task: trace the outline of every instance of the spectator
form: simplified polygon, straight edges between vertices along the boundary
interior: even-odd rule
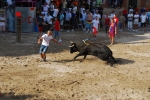
[[[50,15],[53,16],[54,10],[54,3],[53,2],[51,3],[49,9],[50,7]]]
[[[134,30],[132,31],[138,31],[139,18],[140,17],[137,11],[134,16],[134,24],[133,22],[134,26]]]
[[[109,19],[108,15],[107,13],[104,21],[105,31],[107,35],[110,25],[110,17]]]
[[[36,25],[37,23],[39,33],[37,39],[39,39],[42,35],[44,25],[46,25],[46,23],[44,21],[44,15],[41,16],[43,17],[38,17],[36,20]]]
[[[61,29],[59,30],[63,30],[64,17],[64,14],[62,10],[60,13],[59,19],[60,21],[60,27]]]
[[[72,9],[71,14],[71,20],[70,18],[71,24],[70,24],[72,28],[71,32],[72,31],[74,31],[74,27],[76,18],[76,15],[73,11]]]
[[[71,14],[69,8],[66,12],[66,16],[65,17],[66,23],[68,28],[66,29],[68,29],[67,32],[70,32],[70,24]]]
[[[148,26],[150,30],[150,8],[148,12],[147,11],[148,21]]]
[[[45,1],[49,7],[51,0],[45,0]]]
[[[122,12],[121,11],[118,17],[119,19],[119,31],[120,31],[124,30],[125,22],[125,17],[124,17]]]
[[[51,6],[47,5],[46,1],[43,6],[42,4],[43,10],[41,13],[45,15],[47,15],[48,11],[48,8]]]
[[[5,30],[5,26],[6,28],[5,24],[6,20],[4,16],[4,14],[2,14],[2,16],[0,18],[0,32],[1,30],[4,37]]]
[[[67,8],[67,4],[66,0],[63,0],[62,5],[63,8],[62,11],[65,12]]]
[[[93,14],[89,11],[87,11],[87,16],[86,20],[87,18],[86,27],[87,31],[85,32],[88,33],[88,32],[92,33],[92,26]]]
[[[57,41],[61,42],[62,41],[60,37],[60,24],[57,18],[55,18],[54,27],[54,34],[55,40],[58,36],[59,40]]]
[[[71,4],[72,4],[71,0],[67,0],[67,8],[71,8]]]
[[[83,23],[83,31],[87,30],[86,29],[85,27],[86,23],[86,19],[87,15],[85,9],[84,9],[82,14],[82,18],[81,19]]]
[[[133,21],[133,13],[134,12],[130,11],[127,17],[128,17],[128,30],[132,30],[133,26],[132,27]]]
[[[53,17],[56,18],[58,14],[59,11],[57,5],[54,9]]]
[[[111,22],[109,30],[109,36],[111,43],[111,45],[114,44],[114,38],[116,34],[117,30],[116,25],[113,18],[112,20],[111,18]]]
[[[53,22],[52,21],[53,17],[48,13],[46,17],[46,19],[48,30],[51,30]]]
[[[141,19],[141,30],[145,31],[146,23],[148,18],[146,14],[145,13],[144,11],[140,17]]]
[[[101,18],[101,16],[98,12],[98,10],[96,10],[94,16],[93,14],[93,19],[95,19],[97,17],[99,21]]]
[[[38,44],[40,44],[42,40],[42,43],[40,47],[40,52],[39,50],[40,55],[44,62],[46,61],[46,53],[48,49],[50,41],[51,40],[56,43],[61,44],[55,40],[52,36],[52,32],[50,30],[46,32],[48,33],[43,35],[41,35],[43,36],[38,39]]]
[[[75,5],[74,4],[72,9],[74,14],[78,13],[77,12],[77,6]]]
[[[92,36],[92,40],[95,40],[96,42],[96,36],[98,32],[98,31],[100,28],[100,23],[98,17],[96,15],[96,18],[92,21],[93,29]]]

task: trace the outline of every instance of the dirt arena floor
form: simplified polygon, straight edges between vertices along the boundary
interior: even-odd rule
[[[106,65],[104,61],[92,56],[89,56],[82,62],[79,61],[84,57],[80,57],[75,61],[70,61],[77,53],[70,54],[69,49],[70,41],[77,42],[89,37],[85,32],[80,30],[68,33],[66,32],[61,32],[61,36],[63,41],[61,45],[56,44],[53,42],[50,43],[49,49],[47,53],[47,62],[43,62],[38,54],[40,45],[37,44],[37,33],[22,33],[22,43],[16,43],[16,33],[8,33],[3,37],[1,34],[0,39],[0,100],[150,100],[150,31],[145,33],[123,32],[118,33],[115,39],[115,44],[111,46],[107,35],[102,31],[98,34],[97,38],[97,42],[105,44],[113,51],[114,56],[119,62],[112,67]]]

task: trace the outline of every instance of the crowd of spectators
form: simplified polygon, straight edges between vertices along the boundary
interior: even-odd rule
[[[39,31],[41,35],[42,33],[48,31],[46,30],[51,30],[55,27],[53,26],[55,21],[54,19],[57,18],[60,23],[60,30],[66,30],[67,32],[74,31],[76,31],[74,30],[80,26],[77,25],[81,25],[81,26],[86,33],[92,33],[92,28],[93,26],[97,28],[97,31],[103,27],[106,31],[107,34],[110,26],[110,24],[112,19],[117,19],[116,24],[118,31],[122,31],[126,28],[129,30],[135,31],[144,30],[144,29],[146,26],[150,27],[149,22],[150,24],[150,9],[143,6],[140,8],[138,7],[134,9],[131,5],[129,8],[130,9],[125,9],[122,11],[121,11],[117,16],[115,11],[113,8],[120,7],[118,8],[122,7],[124,0],[108,0],[108,7],[113,7],[111,12],[103,12],[104,6],[104,5],[106,2],[106,0],[102,0],[102,2],[101,3],[97,2],[100,0],[37,0],[36,7],[36,20],[38,27],[39,25],[38,31]],[[10,3],[14,3],[10,0],[8,0],[9,2]],[[96,18],[99,21],[95,21]]]

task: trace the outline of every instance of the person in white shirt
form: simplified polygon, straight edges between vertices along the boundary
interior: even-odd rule
[[[52,21],[53,17],[48,13],[48,15],[46,17],[46,21],[48,25],[46,26],[48,26],[48,30],[51,29],[52,25]]]
[[[74,4],[72,9],[74,14],[76,14],[77,10],[77,6],[75,5]]]
[[[9,6],[12,4],[12,0],[7,0],[8,7]]]
[[[5,22],[6,20],[3,13],[0,18],[0,31],[2,31],[4,37],[5,29]]]
[[[54,9],[53,17],[56,18],[58,14],[59,10],[58,11],[57,5]]]
[[[45,1],[44,5],[40,5],[43,7],[43,11],[41,13],[45,15],[47,15],[48,11],[48,9],[50,6],[49,7]]]
[[[97,9],[94,15],[93,14],[93,19],[95,19],[97,17],[99,21],[101,19],[101,15],[97,13],[99,12],[98,11]]]
[[[141,30],[145,31],[146,23],[146,22],[148,18],[148,17],[145,13],[144,11],[143,14],[140,16],[141,20]]]
[[[138,31],[139,18],[139,15],[137,11],[136,14],[134,16],[134,30],[132,31]]]
[[[54,10],[54,6],[53,2],[51,3],[49,9],[50,7],[50,15],[53,16]]]
[[[96,16],[94,20],[92,21],[93,29],[94,34],[93,32],[92,39],[92,40],[96,40],[96,36],[98,31],[100,27],[100,23],[98,17]],[[94,30],[95,31],[97,32],[95,34]]]
[[[127,14],[128,20],[128,30],[132,30],[133,26],[133,12],[131,12],[133,11],[129,12],[128,16]]]
[[[86,19],[87,15],[86,17],[86,12],[84,8],[82,15],[81,21],[83,22],[83,31],[87,30],[86,29],[85,27],[86,23]]]
[[[46,60],[46,53],[48,49],[50,41],[52,40],[54,42],[60,44],[60,42],[56,41],[52,36],[52,32],[50,30],[46,32],[48,33],[43,35],[38,39],[38,44],[41,44],[39,52],[41,57],[45,63]],[[41,42],[42,40],[42,44]]]
[[[46,5],[50,5],[51,0],[45,0],[45,2],[48,4]]]

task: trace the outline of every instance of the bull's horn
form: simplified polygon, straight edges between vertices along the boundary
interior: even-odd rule
[[[73,44],[74,45],[68,47],[73,47],[75,45]]]
[[[72,41],[69,42],[74,43]]]

